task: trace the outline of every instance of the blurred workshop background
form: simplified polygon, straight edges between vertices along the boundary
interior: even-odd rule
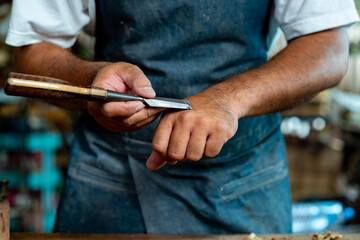
[[[293,110],[284,112],[281,128],[286,138],[290,169],[290,174],[293,203],[293,231],[299,233],[321,231],[325,229],[347,232],[360,232],[360,23],[348,29],[350,41],[350,56],[348,72],[339,86],[321,93],[310,102]],[[0,0],[0,165],[0,180],[9,179],[9,200],[11,207],[11,231],[48,232],[52,231],[56,213],[56,209],[66,172],[70,142],[72,138],[73,125],[79,113],[66,111],[37,100],[6,96],[3,91],[4,81],[7,73],[13,71],[12,56],[12,49],[4,43],[9,21],[9,16],[11,9],[11,0]],[[94,39],[82,33],[74,49],[75,53],[85,59],[92,59]],[[287,44],[280,33],[275,46],[269,53],[270,58]],[[358,10],[360,9],[360,0],[355,0]]]

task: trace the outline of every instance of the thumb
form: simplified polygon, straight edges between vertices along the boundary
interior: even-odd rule
[[[133,93],[139,96],[147,98],[154,98],[156,94],[154,90],[151,85],[150,81],[145,75],[140,68],[134,65],[133,64],[133,68],[126,74],[126,78],[124,79],[126,83],[131,89]]]
[[[166,161],[163,160],[159,154],[154,151],[153,151],[149,158],[148,159],[146,163],[147,168],[151,170],[156,170],[160,169],[164,164],[165,166]]]

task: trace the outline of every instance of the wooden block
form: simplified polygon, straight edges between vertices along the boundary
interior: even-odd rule
[[[7,200],[3,200],[5,201],[0,202],[0,240],[9,240],[10,238],[9,231],[10,233],[10,209],[9,204]]]

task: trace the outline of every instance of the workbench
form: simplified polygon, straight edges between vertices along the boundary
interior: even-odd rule
[[[248,235],[175,235],[141,234],[71,234],[49,233],[10,233],[10,240],[123,240],[127,239],[132,240],[248,240]],[[257,235],[263,240],[312,240],[312,235]],[[360,240],[360,234],[343,234],[343,238],[340,240]]]

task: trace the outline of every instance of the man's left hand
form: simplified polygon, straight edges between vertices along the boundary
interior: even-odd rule
[[[192,104],[194,110],[170,112],[165,113],[158,125],[154,135],[152,144],[153,151],[146,164],[149,169],[156,170],[162,167],[165,163],[174,164],[179,161],[186,161],[184,160],[196,161],[200,160],[203,156],[208,157],[215,157],[220,151],[223,145],[237,132],[238,122],[237,114],[230,108],[229,103],[226,98],[217,96],[209,88],[208,90],[186,99]]]

